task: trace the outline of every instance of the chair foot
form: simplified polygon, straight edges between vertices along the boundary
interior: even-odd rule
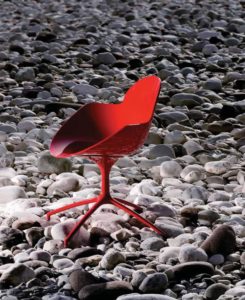
[[[144,218],[138,214],[122,204],[121,203],[114,199],[111,200],[114,205],[128,213],[130,215],[134,217],[140,221],[140,222],[149,227],[159,234],[163,236],[167,236],[167,234],[162,231],[149,221]]]
[[[98,199],[97,197],[95,198],[82,200],[59,208],[51,211],[46,214],[47,221],[48,220],[50,220],[50,217],[55,214],[59,213],[63,211],[68,210],[75,207],[88,204],[93,203],[99,200]]]
[[[115,200],[123,204],[133,208],[138,212],[142,212],[143,210],[141,207],[135,204],[122,199],[116,198],[114,198]]]
[[[95,211],[99,206],[103,205],[103,202],[101,201],[97,201],[93,206],[91,209],[89,209],[81,219],[81,220],[77,222],[66,237],[65,236],[64,242],[64,246],[67,247],[69,242],[69,241],[72,237],[79,229],[85,222],[90,216],[91,214],[95,212]]]

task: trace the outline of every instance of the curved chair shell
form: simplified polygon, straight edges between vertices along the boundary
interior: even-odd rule
[[[69,120],[64,123],[53,139],[50,148],[51,154],[57,157],[67,157],[75,155],[110,155],[118,156],[132,153],[142,145],[147,134],[152,119],[157,97],[160,89],[160,80],[155,76],[149,76],[139,81],[128,90],[122,103],[118,104],[111,104],[93,103],[86,105],[78,110]]]

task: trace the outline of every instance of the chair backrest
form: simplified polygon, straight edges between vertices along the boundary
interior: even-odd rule
[[[127,114],[127,118],[129,122],[138,123],[142,123],[150,121],[152,118],[159,93],[160,89],[161,80],[156,76],[152,75],[144,78],[138,81],[129,89],[125,95],[123,102],[124,109]]]

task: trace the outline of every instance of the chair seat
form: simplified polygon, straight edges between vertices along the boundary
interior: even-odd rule
[[[64,123],[53,139],[50,147],[50,151],[53,156],[60,157],[66,157],[78,155],[94,155],[121,156],[130,154],[136,151],[143,143],[148,133],[160,87],[160,80],[155,76],[149,76],[137,82],[126,94],[123,102],[119,104],[113,104],[91,103],[82,107]]]

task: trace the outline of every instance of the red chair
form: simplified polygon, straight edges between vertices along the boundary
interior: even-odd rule
[[[110,195],[109,180],[109,175],[111,167],[118,159],[118,158],[136,151],[143,143],[148,133],[153,115],[155,106],[160,90],[160,79],[155,76],[149,76],[140,80],[131,87],[126,94],[123,102],[119,104],[112,104],[92,103],[84,106],[68,119],[55,135],[51,143],[50,151],[53,156],[60,158],[75,156],[85,156],[97,163],[101,171],[102,180],[101,193],[99,196],[92,199],[84,200],[56,209],[47,213],[47,217],[49,221],[51,215],[58,213],[77,206],[93,203],[94,204],[68,234],[64,241],[66,247],[69,240],[77,231],[97,208],[101,205],[110,203],[123,210],[135,218],[161,235],[165,235],[162,231],[134,211],[129,208],[130,207],[138,211],[143,211],[139,206],[122,199],[114,198]]]

